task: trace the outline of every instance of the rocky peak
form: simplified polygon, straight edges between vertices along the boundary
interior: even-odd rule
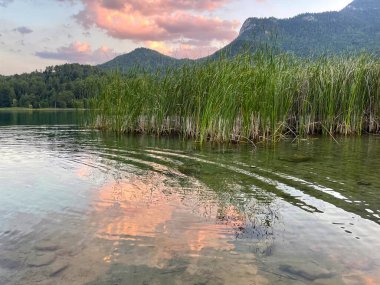
[[[239,35],[240,35],[247,31],[247,30],[251,30],[255,28],[254,18],[248,18],[243,24],[240,30]]]
[[[378,0],[354,0],[354,1],[350,3],[347,7],[343,9],[343,11],[347,10],[352,11],[363,11],[376,9],[380,9],[380,1]]]
[[[271,17],[272,18],[249,18],[245,21],[240,30],[239,35],[241,35],[248,31],[252,31],[253,30],[257,27],[260,27],[261,30],[263,27],[272,25],[277,23],[279,20],[275,18]]]

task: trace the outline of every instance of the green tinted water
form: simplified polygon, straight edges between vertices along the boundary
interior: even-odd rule
[[[200,145],[175,138],[117,136],[86,129],[77,124],[85,119],[86,114],[73,111],[57,112],[0,112],[0,284],[380,284],[380,186],[379,169],[380,137],[340,138],[337,143],[328,139],[312,139],[295,143],[284,142],[275,146],[260,146],[254,151],[251,146]]]
[[[40,110],[36,110],[30,109],[31,110],[19,109],[0,109],[0,126],[19,125],[82,125],[86,123],[90,115],[90,112],[86,110],[59,110],[54,111],[53,109]]]

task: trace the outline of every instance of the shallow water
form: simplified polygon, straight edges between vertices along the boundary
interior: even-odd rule
[[[274,146],[259,146],[255,151],[251,146],[218,145],[200,145],[174,138],[156,138],[149,136],[118,136],[92,131],[75,124],[84,115],[76,112],[22,112],[7,114],[0,110],[0,273],[0,284],[380,284],[380,186],[379,169],[380,137],[340,138],[337,143],[330,139],[313,139],[295,142],[288,141]]]

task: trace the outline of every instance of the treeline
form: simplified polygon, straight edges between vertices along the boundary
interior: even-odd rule
[[[356,54],[362,51],[378,54],[380,51],[378,43],[380,39],[380,13],[375,10],[367,10],[364,12],[347,10],[339,12],[329,12],[317,14],[307,14],[290,19],[282,22],[280,30],[279,41],[280,41],[282,50],[290,51],[302,56],[319,55],[329,54],[334,55],[345,53],[351,53]]]
[[[87,65],[73,64],[66,64],[64,65],[47,67],[45,71],[41,72],[36,71],[28,74],[15,75],[11,76],[0,76],[0,107],[52,108],[89,108],[89,99],[97,95],[99,78],[105,74],[99,68]]]

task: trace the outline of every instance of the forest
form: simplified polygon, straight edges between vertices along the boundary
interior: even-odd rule
[[[87,65],[73,64],[65,64],[63,65],[47,67],[44,71],[37,71],[27,74],[8,76],[0,76],[0,108],[9,107],[42,108],[89,108],[89,98],[97,94],[99,77],[104,76],[104,72],[99,68]]]

